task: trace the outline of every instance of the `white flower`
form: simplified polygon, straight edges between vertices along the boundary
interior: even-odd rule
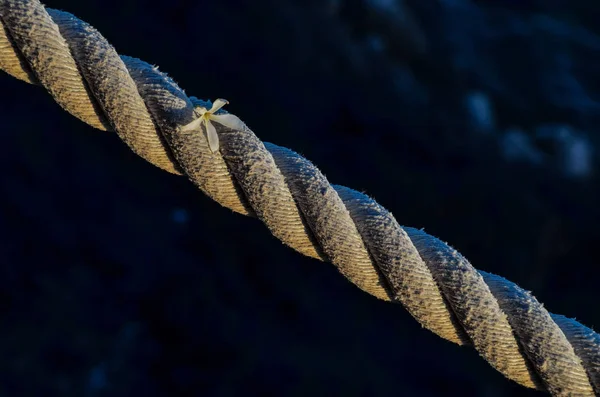
[[[229,103],[226,99],[216,99],[211,108],[209,109],[202,106],[199,106],[194,109],[194,112],[197,117],[194,121],[182,127],[181,131],[190,131],[197,130],[203,123],[205,128],[210,150],[215,153],[219,148],[219,140],[216,129],[210,121],[214,121],[231,129],[242,131],[244,128],[244,123],[236,116],[232,114],[214,114],[225,105]]]

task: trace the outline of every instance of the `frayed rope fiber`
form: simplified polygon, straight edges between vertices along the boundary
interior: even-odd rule
[[[472,345],[486,361],[507,377],[524,386],[546,391],[557,396],[587,396],[600,394],[600,335],[574,320],[550,313],[529,293],[508,280],[476,269],[452,247],[420,230],[400,226],[390,212],[365,195],[349,188],[331,184],[311,162],[291,150],[260,141],[248,127],[233,129],[214,122],[220,144],[217,151],[212,151],[202,130],[191,131],[181,128],[196,120],[195,106],[211,107],[205,102],[188,96],[166,75],[141,60],[120,55],[96,29],[68,13],[46,8],[38,0],[0,0],[0,69],[23,81],[44,86],[63,109],[95,128],[113,131],[139,156],[169,173],[185,175],[208,196],[235,212],[259,218],[278,239],[304,255],[333,263],[346,278],[363,290],[383,300],[401,303],[420,324],[445,339],[461,345]]]

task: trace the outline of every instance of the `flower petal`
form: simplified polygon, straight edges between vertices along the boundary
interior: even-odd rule
[[[202,119],[200,118],[196,118],[196,119],[189,123],[181,127],[181,131],[183,132],[187,132],[197,130],[201,127],[200,126]]]
[[[233,130],[244,131],[245,124],[236,116],[232,114],[222,114],[220,115],[212,115],[210,118],[211,120],[219,123],[226,127],[227,127]]]
[[[200,106],[196,106],[194,109],[195,114],[199,117],[200,117],[206,113],[208,111],[206,107]]]
[[[209,111],[209,113],[213,113],[217,111],[229,103],[227,100],[219,98],[220,99],[216,99],[211,108]]]
[[[205,126],[206,128],[207,138],[209,145],[210,150],[214,153],[218,151],[219,149],[219,137],[218,137],[216,129],[209,120],[206,120]]]

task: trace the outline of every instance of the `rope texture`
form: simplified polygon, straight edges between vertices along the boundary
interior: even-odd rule
[[[333,263],[346,278],[363,290],[381,299],[402,304],[421,325],[445,339],[461,345],[472,345],[486,361],[507,377],[524,386],[546,391],[558,396],[600,395],[600,335],[574,320],[550,313],[529,293],[508,280],[476,269],[459,253],[444,242],[419,230],[400,226],[392,214],[369,197],[347,187],[332,185],[311,162],[289,149],[260,141],[249,128],[237,132],[215,122],[220,141],[220,152],[211,153],[204,132],[181,132],[181,126],[194,120],[194,106],[207,106],[206,102],[188,96],[166,75],[141,60],[119,55],[97,30],[68,13],[44,7],[38,0],[0,0],[0,69],[23,81],[44,86],[64,110],[97,129],[113,131],[139,156],[169,173],[186,175],[203,192],[222,205],[236,212],[259,218],[277,238],[302,254]]]

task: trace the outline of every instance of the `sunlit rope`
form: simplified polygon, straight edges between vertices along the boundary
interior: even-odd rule
[[[89,25],[70,14],[44,7],[38,0],[0,0],[0,69],[23,81],[44,86],[63,109],[95,128],[114,131],[134,152],[158,167],[175,174],[184,174],[209,197],[238,213],[258,217],[278,239],[302,254],[333,263],[346,278],[363,290],[383,300],[401,303],[422,326],[454,343],[471,345],[495,368],[507,377],[525,386],[547,391],[554,395],[600,395],[600,335],[574,320],[550,313],[530,294],[508,280],[476,269],[452,247],[420,230],[400,226],[390,212],[362,193],[342,186],[332,185],[312,163],[291,150],[261,141],[242,123],[220,123],[218,117],[228,114],[211,103],[188,97],[168,76],[141,60],[119,55],[101,34]]]

